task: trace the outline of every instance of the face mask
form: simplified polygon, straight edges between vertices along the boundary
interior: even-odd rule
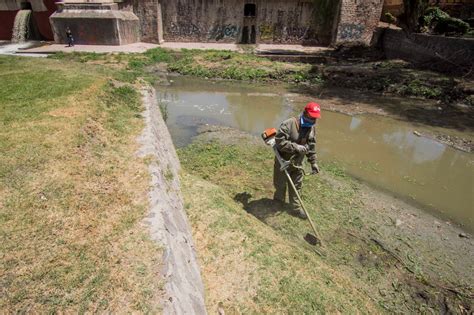
[[[312,127],[315,123],[316,122],[315,120],[311,120],[307,118],[303,115],[301,115],[300,120],[300,124],[302,128],[307,128]]]

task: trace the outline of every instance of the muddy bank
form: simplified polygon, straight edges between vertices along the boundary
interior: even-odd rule
[[[201,278],[200,269],[197,259],[189,224],[185,212],[180,189],[179,176],[180,164],[168,131],[161,114],[157,103],[154,89],[150,88],[142,90],[143,100],[145,107],[144,117],[146,124],[144,131],[138,140],[142,146],[138,156],[150,158],[149,170],[152,176],[151,189],[149,193],[150,205],[150,214],[146,221],[150,226],[152,238],[162,246],[164,251],[163,261],[164,267],[163,271],[164,285],[166,293],[163,299],[163,310],[165,314],[180,314],[189,313],[206,314],[204,303],[204,291]]]
[[[405,313],[430,312],[469,314],[472,310],[474,271],[474,241],[471,235],[450,223],[430,215],[416,207],[350,178],[336,165],[321,163],[322,172],[320,176],[305,177],[303,197],[316,221],[327,247],[324,262],[351,279],[352,283],[385,311]],[[272,193],[271,180],[272,155],[268,148],[264,147],[260,140],[245,133],[226,127],[207,126],[200,129],[200,133],[191,146],[183,149],[179,153],[187,171],[223,188],[232,198],[241,204],[242,212],[250,214],[299,246],[305,246],[302,237],[309,228],[307,222],[293,219],[284,209],[276,207],[271,200]],[[221,152],[217,157],[213,152]]]

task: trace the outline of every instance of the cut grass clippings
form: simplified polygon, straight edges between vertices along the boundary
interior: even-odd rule
[[[157,312],[160,288],[158,279],[159,251],[140,222],[147,211],[148,202],[146,194],[149,180],[146,163],[135,156],[137,146],[135,139],[142,127],[140,93],[131,85],[115,85],[99,68],[79,63],[33,58],[0,57],[0,125],[0,217],[1,289],[0,308],[7,313],[26,312],[50,313],[65,312]]]

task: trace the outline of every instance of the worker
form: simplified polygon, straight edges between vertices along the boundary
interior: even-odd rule
[[[318,174],[320,171],[317,161],[316,148],[316,135],[315,131],[316,122],[321,116],[320,109],[320,105],[314,102],[308,103],[299,117],[294,117],[283,121],[275,137],[276,147],[283,159],[291,162],[288,172],[299,194],[301,190],[304,174],[302,166],[305,155],[311,166],[312,174]],[[287,178],[283,171],[280,170],[280,164],[275,157],[274,172],[274,183],[275,191],[273,199],[278,202],[284,203],[286,194],[287,185],[289,193],[289,203],[293,214],[303,219],[307,217],[301,206],[295,193],[291,187],[287,182]]]

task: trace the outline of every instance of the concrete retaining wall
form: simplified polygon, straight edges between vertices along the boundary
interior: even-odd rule
[[[140,30],[141,40],[145,42],[156,43],[161,43],[163,40],[163,32],[162,21],[161,4],[159,0],[125,0],[120,6],[121,9],[131,11],[140,18]]]
[[[409,39],[403,30],[386,29],[382,39],[383,48],[387,58],[392,59],[397,58],[412,62],[425,64],[434,63],[438,66],[453,67],[460,66],[469,68],[474,66],[474,39],[458,38],[432,35],[418,34],[412,34]]]
[[[185,212],[181,195],[179,177],[180,164],[169,133],[161,114],[154,89],[142,91],[145,108],[144,116],[146,123],[145,129],[139,140],[142,146],[138,155],[152,157],[156,160],[150,164],[149,168],[152,178],[150,196],[150,214],[147,220],[151,228],[152,238],[157,241],[164,250],[163,263],[163,276],[165,283],[164,314],[206,314],[204,299],[204,289],[197,260],[190,227]]]
[[[250,39],[253,26],[256,43],[303,44],[317,42],[312,25],[312,18],[313,2],[306,0],[257,0],[253,1],[237,0],[175,0],[173,1],[162,1],[164,40],[169,41],[238,43],[243,40],[245,31],[248,30]],[[244,7],[246,3],[256,4],[256,13],[254,17],[244,17]]]

